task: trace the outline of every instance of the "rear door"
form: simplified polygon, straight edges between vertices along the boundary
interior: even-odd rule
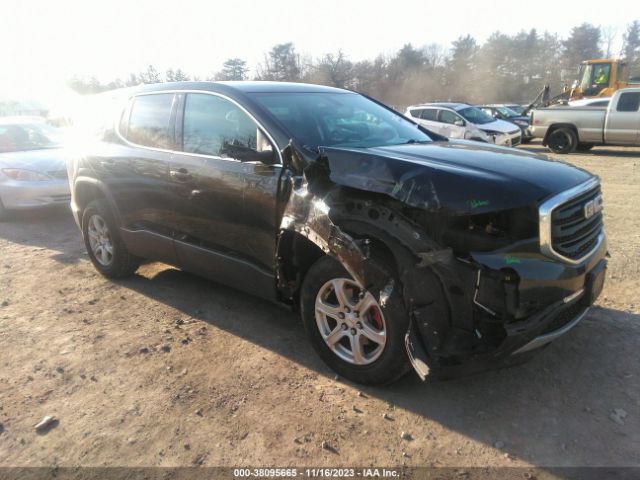
[[[443,124],[437,121],[438,109],[434,108],[426,108],[422,110],[419,122],[428,129],[436,133],[441,134],[443,129]]]
[[[607,113],[604,135],[606,143],[626,145],[636,145],[640,144],[640,91],[622,92],[615,103],[612,103]]]
[[[145,254],[155,259],[171,263],[175,263],[175,254],[171,238],[172,229],[170,219],[173,209],[169,191],[169,166],[172,150],[175,146],[173,123],[175,115],[175,97],[173,93],[154,93],[152,94],[141,94],[133,98],[129,106],[122,115],[118,129],[120,135],[124,140],[121,145],[107,144],[99,156],[92,157],[90,161],[98,176],[106,185],[117,207],[124,238],[133,253]]]

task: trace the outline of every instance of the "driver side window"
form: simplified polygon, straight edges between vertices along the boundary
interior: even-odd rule
[[[184,111],[183,130],[183,152],[222,157],[234,157],[233,152],[243,149],[257,150],[258,127],[248,115],[233,103],[223,98],[214,95],[202,94],[187,94]]]
[[[447,110],[441,110],[440,115],[440,121],[444,123],[450,124],[454,124],[459,118],[456,114]]]

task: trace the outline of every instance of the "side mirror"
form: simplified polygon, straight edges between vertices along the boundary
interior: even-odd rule
[[[260,152],[254,151],[255,160],[267,165],[271,165],[276,163],[276,155],[272,149],[268,149]]]
[[[454,123],[455,126],[461,127],[465,126],[465,122],[462,120],[456,120]]]
[[[252,148],[249,148],[244,146],[227,144],[221,152],[229,157],[236,159],[242,162],[258,162],[270,165],[274,164],[276,156],[272,149],[268,149],[261,151],[257,151]]]

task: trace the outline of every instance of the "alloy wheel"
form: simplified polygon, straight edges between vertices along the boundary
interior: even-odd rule
[[[97,262],[106,267],[110,265],[113,260],[113,244],[110,232],[106,222],[99,214],[94,214],[89,219],[87,231],[90,245],[93,255]]]
[[[383,351],[387,340],[385,319],[377,301],[371,293],[363,289],[354,281],[346,278],[335,278],[325,283],[318,292],[315,303],[315,316],[318,329],[326,344],[334,354],[346,362],[356,365],[367,365],[378,359]]]

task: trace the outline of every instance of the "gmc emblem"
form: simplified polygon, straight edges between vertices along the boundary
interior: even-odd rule
[[[599,212],[603,209],[603,199],[601,194],[590,201],[585,203],[584,208],[584,218],[587,219],[591,218],[594,215]]]

